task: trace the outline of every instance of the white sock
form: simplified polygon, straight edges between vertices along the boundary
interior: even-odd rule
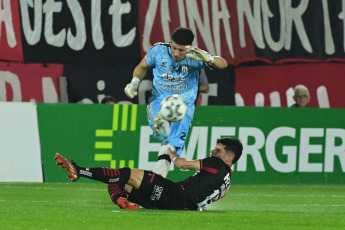
[[[170,165],[171,163],[168,161],[164,159],[161,159],[157,161],[154,169],[153,172],[160,175],[165,178],[167,175],[169,171]]]
[[[171,145],[162,145],[160,148],[159,153],[158,155],[159,159],[156,164],[154,169],[153,172],[159,174],[164,177],[166,177],[169,171],[170,165],[171,164],[169,160],[167,159],[170,159],[168,151],[168,148],[170,148],[175,151],[175,147]]]

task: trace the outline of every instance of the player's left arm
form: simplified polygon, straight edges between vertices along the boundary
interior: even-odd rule
[[[175,165],[181,169],[191,169],[200,170],[200,161],[198,160],[188,160],[185,158],[180,158],[176,153],[176,151],[172,151],[169,147],[168,149],[169,155],[172,162],[174,162]]]
[[[189,58],[191,58],[198,61],[202,61],[206,63],[212,67],[219,69],[223,69],[227,67],[228,65],[227,61],[223,58],[219,56],[213,56],[209,54],[205,51],[193,46],[186,46],[186,50],[188,53],[186,56]]]

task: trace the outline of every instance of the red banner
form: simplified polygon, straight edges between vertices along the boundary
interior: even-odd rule
[[[31,101],[42,102],[51,102],[49,103],[59,102],[59,86],[58,82],[59,78],[63,73],[63,66],[55,64],[48,65],[34,64],[26,64],[12,63],[0,62],[0,101],[19,101],[27,102]]]
[[[249,35],[244,39],[247,45],[244,47],[240,47],[239,37],[234,35],[238,34],[238,26],[236,1],[232,0],[226,1],[196,1],[192,0],[186,1],[159,1],[141,0],[139,3],[139,33],[141,36],[141,57],[145,55],[155,42],[161,42],[170,41],[170,34],[179,26],[191,28],[194,32],[196,36],[194,40],[193,44],[213,54],[221,56],[226,59],[230,63],[234,63],[234,56],[237,59],[255,57],[255,51],[252,39]],[[246,23],[243,28],[246,34],[250,33]],[[229,19],[231,14],[231,21]]]
[[[4,60],[8,60],[23,61],[22,41],[21,37],[20,22],[19,5],[18,0],[4,0],[0,2],[0,59]]]
[[[292,98],[294,87],[299,84],[305,85],[309,90],[311,99],[309,104],[314,107],[333,108],[345,108],[345,91],[344,78],[345,64],[329,63],[317,64],[304,64],[282,65],[276,65],[252,67],[236,67],[236,94],[235,99],[237,105],[254,106],[283,106],[281,107],[291,106],[294,102]]]

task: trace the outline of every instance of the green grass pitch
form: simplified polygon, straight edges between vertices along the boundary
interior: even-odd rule
[[[308,229],[312,230],[319,229],[345,229],[345,185],[338,185],[330,186],[324,185],[232,185],[227,196],[219,201],[213,204],[204,212],[192,211],[136,210],[121,210],[111,202],[105,184],[97,183],[93,184],[77,183],[56,184],[52,183],[0,183],[0,228],[8,230],[13,229],[93,229],[175,229],[256,229]]]

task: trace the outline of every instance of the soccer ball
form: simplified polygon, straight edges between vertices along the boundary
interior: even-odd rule
[[[160,115],[166,120],[172,122],[176,122],[181,120],[185,117],[187,110],[187,106],[182,98],[180,97],[176,94],[168,96],[167,97],[163,99],[160,105]]]

